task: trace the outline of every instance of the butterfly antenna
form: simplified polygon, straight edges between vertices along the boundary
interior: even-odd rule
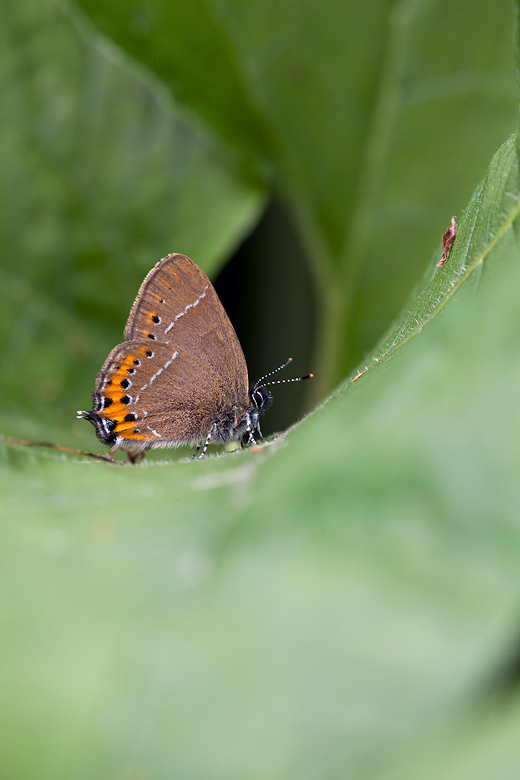
[[[315,375],[309,374],[301,377],[283,380],[277,380],[267,383],[263,384],[263,380],[283,369],[289,365],[292,361],[292,358],[288,358],[283,364],[276,369],[268,373],[260,378],[254,385],[253,392],[260,386],[264,387],[269,386],[274,384],[285,383],[300,381],[311,378]]]

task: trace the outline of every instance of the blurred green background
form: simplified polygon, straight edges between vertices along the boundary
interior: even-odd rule
[[[519,305],[518,226],[520,207],[514,8],[510,2],[418,0],[352,2],[220,0],[56,3],[49,0],[0,1],[0,194],[2,210],[0,253],[0,422],[3,433],[94,448],[93,427],[74,419],[76,408],[86,408],[96,372],[121,334],[140,281],[156,261],[172,250],[188,254],[211,275],[238,331],[253,378],[293,356],[297,373],[315,372],[314,382],[279,389],[265,429],[280,430],[310,408],[315,411],[297,427],[259,452],[245,451],[196,462],[178,462],[180,453],[159,452],[140,467],[123,468],[0,443],[0,623],[0,777],[10,780],[279,780],[409,780],[517,780],[520,766],[519,635],[520,606]],[[447,264],[439,270],[440,239],[454,213],[460,228]]]

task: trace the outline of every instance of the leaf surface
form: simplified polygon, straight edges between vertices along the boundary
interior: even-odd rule
[[[517,298],[520,281],[514,205],[505,213],[503,197],[516,195],[517,154],[510,142],[500,150],[461,227],[460,268],[453,255],[433,279],[447,306],[420,293],[417,306],[426,327],[402,349],[347,387],[282,440],[260,452],[244,452],[204,461],[125,468],[60,461],[56,455],[5,447],[1,480],[3,538],[1,571],[5,633],[1,702],[7,714],[5,764],[10,776],[62,778],[131,775],[150,777],[275,778],[287,773],[313,779],[417,777],[417,766],[429,758],[427,778],[468,778],[477,755],[503,779],[518,761],[517,710],[497,710],[497,696],[506,703],[516,695],[506,672],[517,659],[520,545],[517,429],[520,368],[515,356],[520,335]],[[477,288],[457,297],[440,281],[452,271],[458,279],[478,262],[484,266]],[[474,240],[464,240],[471,215],[475,216]]]

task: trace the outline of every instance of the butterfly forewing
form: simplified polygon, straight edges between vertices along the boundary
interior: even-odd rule
[[[188,258],[182,255],[172,254],[160,261],[145,278],[130,314],[125,330],[125,340],[148,340],[174,347],[182,346],[183,351],[206,361],[220,375],[223,386],[242,398],[247,395],[248,387],[247,367],[240,343],[211,283],[202,270]]]

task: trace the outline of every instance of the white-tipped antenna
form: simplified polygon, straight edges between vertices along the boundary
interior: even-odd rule
[[[253,392],[260,386],[264,387],[269,386],[274,384],[285,383],[300,381],[311,378],[315,375],[309,374],[301,377],[283,380],[277,380],[267,383],[263,384],[263,380],[283,369],[288,366],[291,361],[292,363],[292,358],[288,358],[283,364],[273,371],[268,373],[260,378],[255,384],[253,388]]]

